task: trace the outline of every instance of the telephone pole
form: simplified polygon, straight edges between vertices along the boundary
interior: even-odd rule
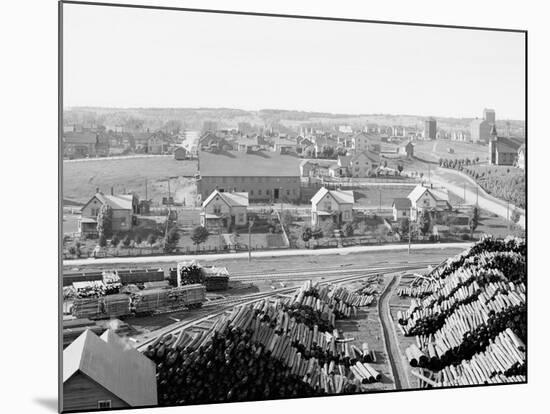
[[[409,217],[408,235],[408,253],[410,256],[411,240],[411,221]]]
[[[252,219],[250,222],[249,220],[248,233],[248,261],[250,264],[251,260],[251,229],[254,223],[254,222]]]
[[[509,204],[510,204],[508,200],[507,203],[507,230],[509,233],[510,229],[510,219],[509,208]]]

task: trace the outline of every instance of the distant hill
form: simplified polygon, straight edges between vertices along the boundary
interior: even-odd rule
[[[195,129],[201,129],[204,121],[215,121],[219,128],[236,128],[241,121],[258,126],[281,126],[291,128],[297,128],[301,126],[314,127],[333,127],[339,125],[346,124],[359,128],[368,123],[375,123],[381,125],[399,125],[423,129],[425,116],[402,114],[360,114],[360,115],[275,109],[264,109],[257,111],[253,111],[231,108],[116,108],[94,107],[75,107],[64,109],[64,125],[92,123],[109,126],[132,125],[137,124],[152,130],[160,129],[169,122],[178,122],[182,128]],[[437,117],[438,127],[445,129],[467,129],[473,118]],[[497,128],[504,130],[508,121],[512,130],[520,130],[524,128],[524,122],[520,120],[497,120]]]

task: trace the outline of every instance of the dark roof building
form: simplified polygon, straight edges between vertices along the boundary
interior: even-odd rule
[[[222,192],[248,192],[250,201],[298,200],[300,196],[300,164],[302,159],[292,154],[281,154],[269,151],[261,151],[248,153],[235,151],[224,151],[216,153],[201,151],[199,155],[199,163],[200,179],[197,185],[203,201],[215,190]]]

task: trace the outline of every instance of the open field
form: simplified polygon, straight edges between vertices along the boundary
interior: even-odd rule
[[[478,156],[480,162],[488,160],[488,146],[466,142],[445,140],[436,140],[434,141],[416,141],[414,149],[415,156],[425,160],[438,162],[440,158],[447,159],[460,159],[467,158],[474,159]],[[449,153],[448,148],[454,149],[454,153]]]
[[[140,197],[145,198],[145,184],[147,180],[147,198],[158,202],[162,197],[168,196],[168,179],[170,179],[171,195],[177,198],[186,198],[186,204],[189,197],[185,195],[193,190],[185,191],[191,184],[191,178],[197,172],[197,160],[178,161],[170,157],[152,157],[150,158],[142,158],[87,160],[83,162],[63,162],[63,198],[83,203],[89,200],[98,188],[105,193],[109,193],[111,188],[114,187],[114,193],[120,193],[126,191],[133,191],[138,193]]]

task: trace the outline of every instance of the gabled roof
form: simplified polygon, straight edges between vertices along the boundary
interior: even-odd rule
[[[352,190],[329,190],[323,186],[311,199],[311,204],[318,204],[325,195],[330,194],[335,200],[339,204],[354,204],[354,194]]]
[[[352,163],[359,158],[363,156],[367,158],[372,162],[379,163],[380,161],[380,157],[375,153],[371,151],[367,150],[356,154],[352,155],[350,161]]]
[[[113,338],[114,333],[106,336],[106,340],[102,340],[90,330],[86,330],[63,351],[63,382],[68,381],[75,373],[80,372],[131,406],[157,406],[156,368],[154,363],[136,350],[126,350],[121,347],[120,341]]]
[[[207,198],[202,205],[203,207],[207,206],[217,195],[231,207],[249,207],[249,198],[247,192],[221,192],[215,189]]]
[[[287,154],[280,154],[276,152],[268,152],[248,153],[236,151],[225,151],[218,153],[203,152],[199,153],[200,167],[200,172],[202,177],[275,177],[300,177],[299,165],[302,160],[295,155]]]
[[[133,210],[132,200],[133,202],[133,195],[129,194],[123,195],[105,195],[101,193],[97,193],[95,196],[104,204],[108,204],[113,210]]]
[[[414,205],[427,191],[436,201],[442,201],[449,202],[449,198],[448,191],[443,188],[437,188],[437,189],[425,187],[421,185],[417,185],[411,192],[407,197]]]
[[[129,194],[123,195],[105,195],[98,191],[82,208],[83,209],[96,197],[101,204],[107,204],[114,210],[133,210],[133,195]]]
[[[296,142],[292,140],[285,138],[277,137],[272,141],[272,145],[275,146],[275,145],[288,146],[296,146]]]
[[[104,143],[108,141],[108,137],[106,135],[90,131],[72,131],[68,132],[63,132],[63,139],[65,143],[78,144],[94,144],[97,142]]]
[[[410,209],[412,205],[411,200],[408,198],[395,198],[393,202],[392,206],[396,207],[396,209],[401,210]]]

